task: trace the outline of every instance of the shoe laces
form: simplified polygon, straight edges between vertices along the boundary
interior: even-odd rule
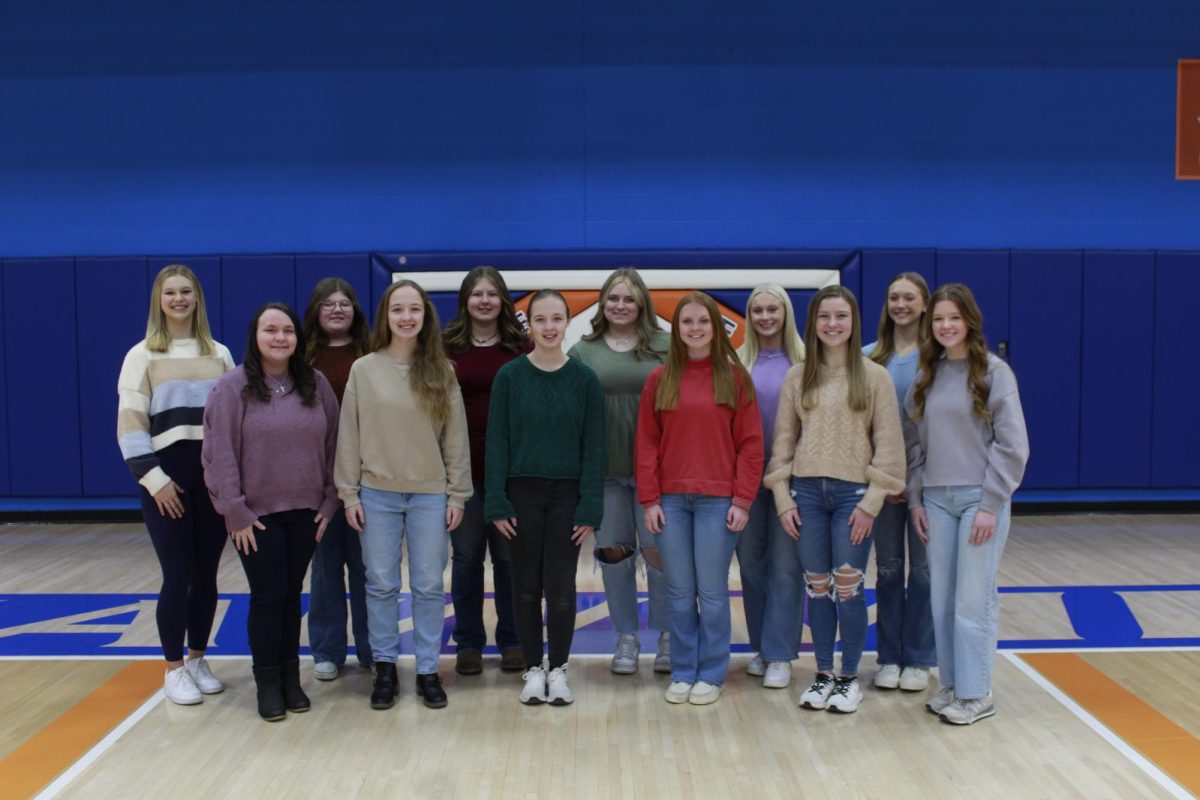
[[[202,677],[207,678],[212,678],[213,676],[206,659],[204,657],[187,662],[194,665],[193,669]]]
[[[542,666],[536,666],[528,669],[522,674],[522,680],[527,681],[538,678],[540,676],[544,681],[546,673]]]
[[[831,696],[835,695],[847,698],[849,697],[850,688],[855,682],[856,678],[838,678],[834,680],[834,685]]]
[[[639,646],[636,638],[632,636],[621,636],[618,642],[616,653],[616,657],[619,659],[633,660],[637,658],[639,650]]]
[[[811,685],[808,691],[813,692],[823,693],[830,683],[835,682],[835,680],[831,675],[823,674],[818,674]]]

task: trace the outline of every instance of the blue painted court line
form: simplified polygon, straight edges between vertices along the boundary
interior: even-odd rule
[[[4,594],[0,596],[0,657],[152,656],[160,653],[154,620],[155,594]],[[1006,595],[1045,595],[1047,603],[1057,603],[1076,638],[1004,640],[999,643],[1002,649],[1180,648],[1200,646],[1200,621],[1193,621],[1195,636],[1149,638],[1121,594],[1140,593],[1176,594],[1200,593],[1200,584],[1176,585],[1001,587],[1000,592]],[[208,652],[215,656],[244,656],[249,654],[245,622],[250,603],[248,594],[222,594],[222,612]],[[614,635],[610,619],[605,615],[580,622],[571,652],[581,655],[611,653]],[[401,654],[412,654],[411,597],[402,593],[397,611],[400,628],[410,628],[401,634]],[[589,612],[606,601],[602,592],[580,592],[577,599],[580,612]],[[641,635],[644,650],[653,651],[657,633],[643,629],[648,608],[643,592],[640,607],[643,624]],[[455,617],[447,615],[443,630],[443,653],[454,653],[451,638]],[[748,641],[733,641],[732,651],[742,653],[750,651]],[[874,625],[868,632],[867,650],[875,650]],[[874,590],[866,590],[868,604],[874,604]],[[450,595],[446,595],[447,611],[451,611]],[[307,609],[307,595],[302,600]]]

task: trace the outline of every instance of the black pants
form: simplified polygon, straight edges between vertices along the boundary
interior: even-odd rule
[[[248,636],[254,667],[271,667],[298,658],[301,616],[301,596],[303,581],[315,548],[316,510],[302,509],[269,514],[258,519],[267,529],[254,531],[258,548],[247,555],[238,551],[250,586],[250,604],[247,622]]]
[[[546,599],[546,626],[549,643],[549,667],[554,670],[567,662],[573,637],[576,615],[576,571],[580,547],[571,541],[574,514],[579,501],[578,480],[521,477],[509,479],[507,486],[508,496],[516,511],[517,536],[508,542],[513,576],[515,624],[527,667],[541,665],[543,651],[542,598]]]
[[[180,499],[185,511],[181,518],[175,519],[160,513],[151,495],[142,487],[139,494],[145,522],[162,570],[162,582],[156,609],[156,621],[165,659],[170,662],[182,660],[185,634],[189,650],[202,651],[207,650],[217,603],[217,571],[227,535],[223,518],[214,510],[204,481],[200,457],[201,441],[181,441],[159,452],[160,465],[168,476],[183,489]]]

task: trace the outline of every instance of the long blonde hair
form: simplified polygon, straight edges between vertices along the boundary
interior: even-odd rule
[[[610,323],[604,313],[606,303],[613,286],[623,282],[628,286],[635,299],[639,312],[636,324],[637,343],[632,352],[636,360],[647,359],[662,361],[663,353],[654,350],[652,345],[654,334],[662,331],[648,290],[639,273],[631,267],[622,267],[613,271],[604,282],[599,293],[598,309],[590,322],[592,330],[581,338],[586,341],[593,341],[603,336],[608,329]]]
[[[436,310],[424,289],[413,280],[401,279],[390,285],[381,298],[376,314],[370,343],[372,352],[387,349],[392,339],[388,313],[391,296],[400,288],[411,287],[418,293],[424,308],[422,328],[417,337],[409,374],[411,388],[420,406],[436,426],[444,425],[449,417],[451,391],[458,385],[454,369],[444,350],[442,336]]]
[[[927,333],[926,319],[931,311],[929,287],[922,275],[909,271],[898,274],[888,284],[877,333],[876,345],[869,356],[874,362],[886,367],[895,353],[895,323],[888,311],[888,297],[894,284],[902,280],[912,283],[917,289],[922,298],[925,307],[918,322],[918,348],[926,341]]]
[[[758,334],[751,321],[751,307],[756,296],[760,294],[768,294],[780,301],[784,311],[784,320],[782,332],[783,348],[790,364],[796,364],[804,360],[805,346],[800,337],[794,317],[794,310],[791,300],[781,285],[773,283],[764,283],[754,288],[746,303],[746,331],[743,345],[737,350],[737,354],[742,363],[748,370],[752,369],[757,359],[761,345]]]
[[[710,355],[713,372],[713,398],[715,403],[735,410],[754,399],[754,387],[745,368],[739,360],[729,340],[719,308],[711,297],[701,292],[691,292],[679,300],[673,315],[670,343],[664,368],[655,394],[655,411],[674,410],[678,404],[680,387],[688,359],[687,347],[679,331],[679,321],[682,309],[689,304],[701,305],[708,312],[713,331]],[[741,375],[740,381],[734,373]]]
[[[171,338],[161,303],[161,297],[165,281],[169,278],[178,276],[189,280],[193,287],[195,301],[191,318],[191,337],[197,341],[200,354],[204,356],[213,356],[216,352],[216,344],[211,332],[207,316],[203,290],[195,274],[189,267],[179,264],[171,264],[162,268],[156,276],[151,290],[149,311],[145,338],[146,348],[152,352],[167,352],[171,343]]]
[[[932,331],[933,309],[939,301],[950,301],[957,307],[968,330],[966,338],[968,353],[968,388],[972,396],[973,412],[980,420],[991,422],[991,415],[987,408],[990,389],[987,382],[988,362],[988,352],[983,331],[983,315],[970,289],[962,283],[952,283],[939,287],[933,295],[926,320],[927,338],[921,345],[918,372],[913,391],[915,410],[911,417],[915,420],[924,416],[927,394],[934,382],[937,363],[946,349],[935,339]]]
[[[802,382],[801,404],[804,409],[811,410],[817,407],[817,397],[819,385],[819,367],[823,360],[823,345],[817,334],[817,317],[820,305],[826,299],[839,298],[847,301],[851,310],[851,334],[846,357],[847,379],[847,403],[852,411],[864,411],[868,406],[868,390],[864,358],[861,353],[861,326],[858,305],[852,291],[840,285],[825,286],[815,294],[809,304],[804,337],[807,356],[804,363]]]

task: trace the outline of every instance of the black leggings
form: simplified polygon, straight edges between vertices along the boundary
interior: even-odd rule
[[[200,457],[201,441],[181,441],[157,453],[162,470],[184,490],[179,496],[184,509],[183,517],[175,519],[160,513],[152,497],[144,487],[139,492],[145,522],[159,561],[163,578],[156,609],[156,620],[164,657],[169,662],[182,660],[185,633],[189,650],[202,651],[207,649],[217,603],[217,571],[227,535],[223,518],[214,510],[204,481]]]
[[[549,643],[549,668],[554,669],[567,663],[573,637],[576,615],[576,571],[580,547],[572,542],[573,516],[579,501],[578,480],[521,477],[508,479],[507,494],[516,511],[517,536],[508,542],[513,576],[515,622],[527,667],[540,666],[543,652],[542,597],[546,599],[546,626]]]
[[[304,509],[272,513],[259,518],[266,530],[254,530],[257,547],[247,555],[238,551],[250,587],[250,603],[247,621],[248,638],[254,667],[272,667],[298,658],[301,621],[301,595],[303,584],[316,544],[316,510]]]

